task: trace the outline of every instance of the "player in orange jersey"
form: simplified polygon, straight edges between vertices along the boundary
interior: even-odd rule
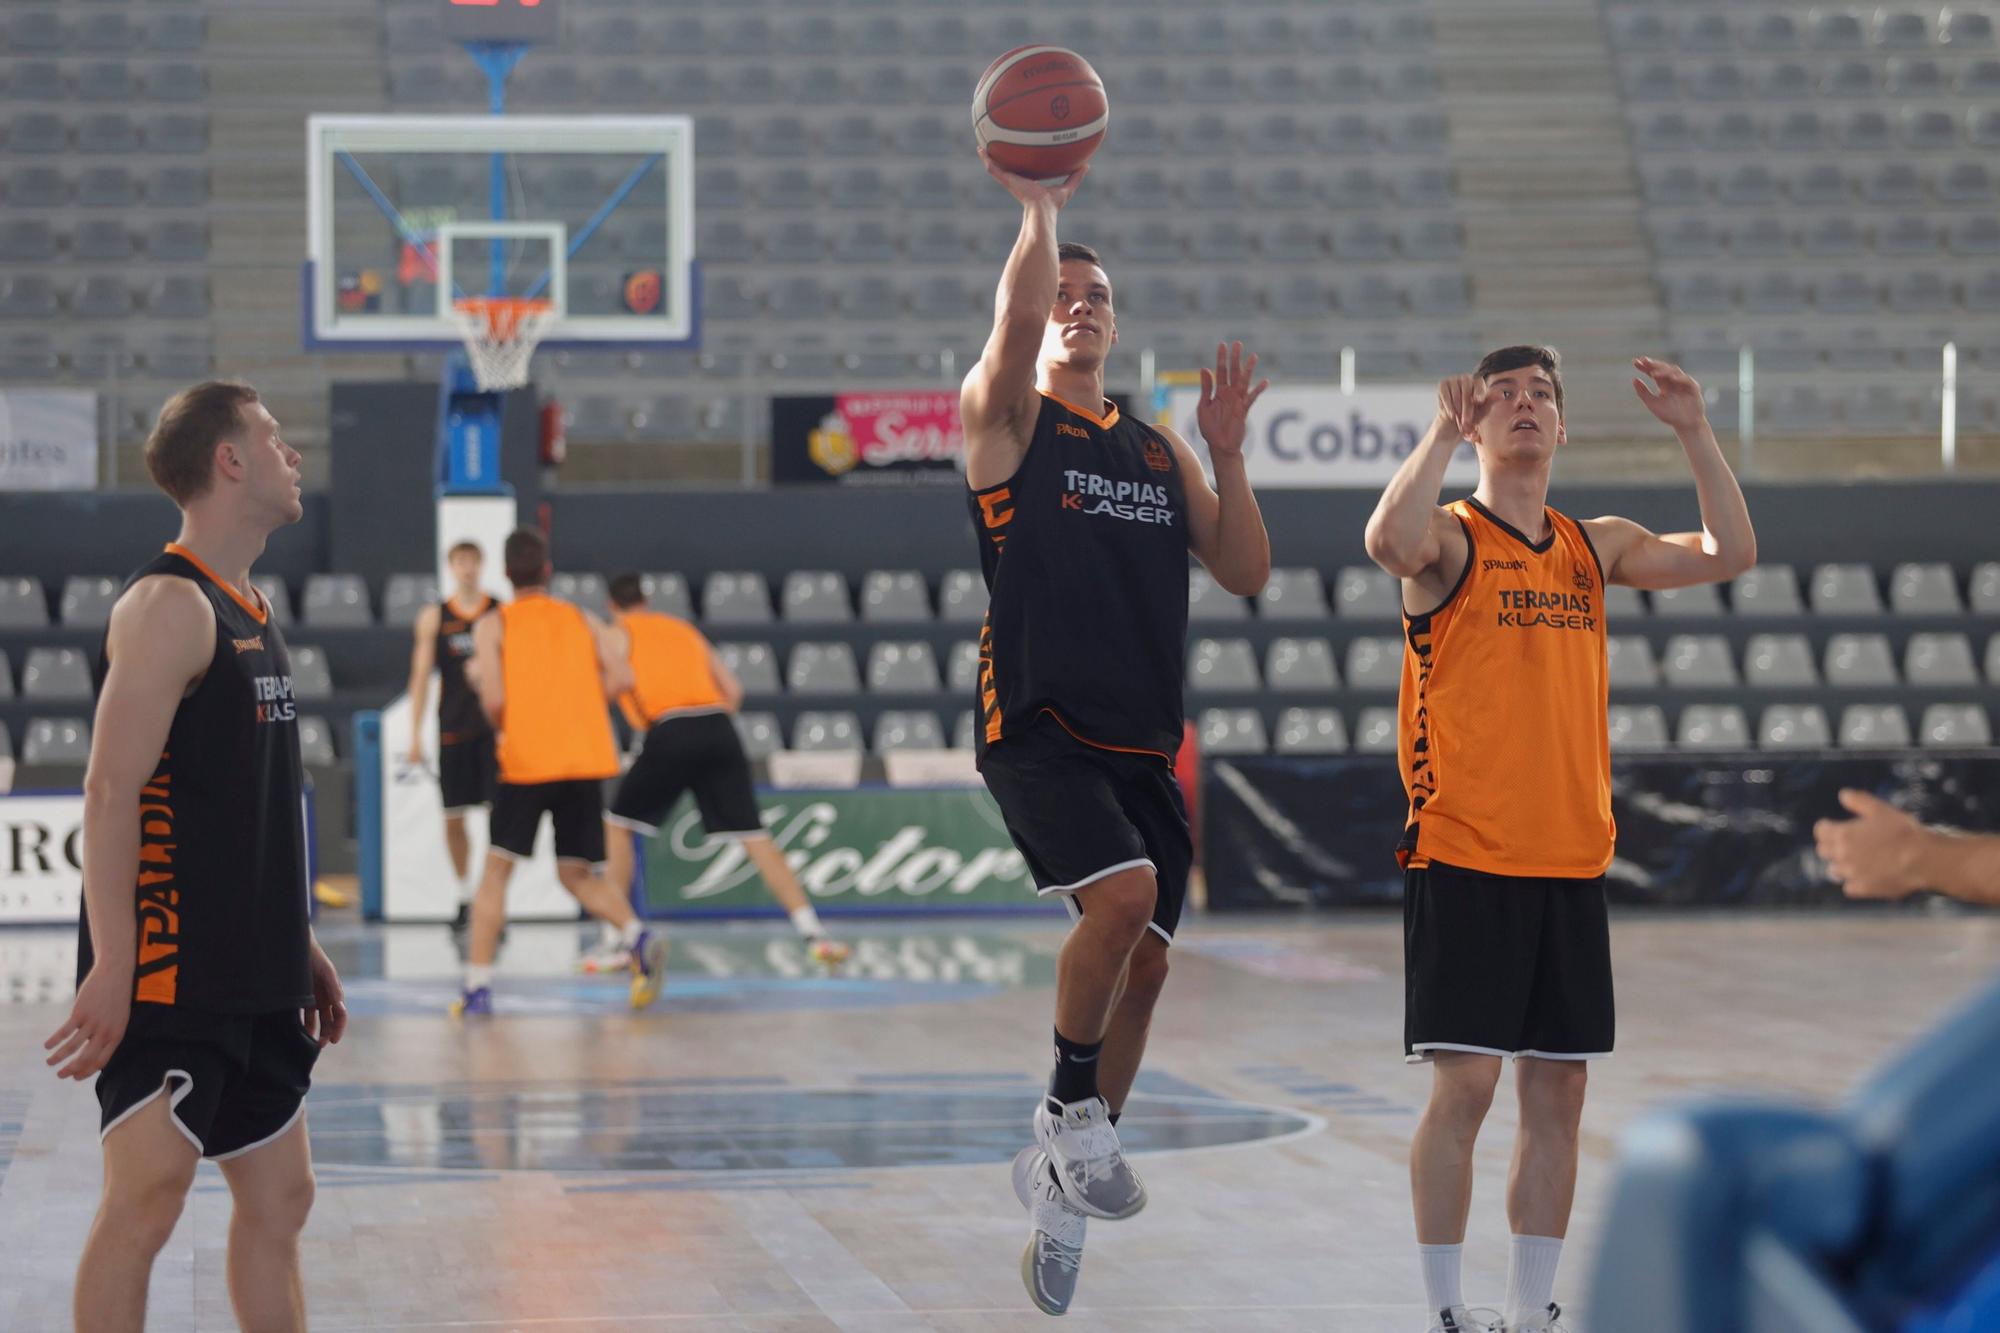
[[[1679,438],[1695,480],[1703,529],[1661,536],[1623,517],[1575,519],[1546,506],[1552,464],[1566,433],[1559,359],[1549,348],[1522,346],[1489,353],[1473,373],[1443,382],[1436,421],[1393,478],[1366,529],[1368,554],[1401,582],[1406,631],[1399,750],[1411,810],[1397,856],[1406,869],[1406,1057],[1433,1064],[1432,1094],[1412,1147],[1413,1200],[1432,1328],[1461,1330],[1491,1327],[1463,1306],[1458,1264],[1472,1192],[1472,1150],[1506,1058],[1515,1058],[1521,1117],[1507,1204],[1514,1239],[1504,1326],[1509,1332],[1558,1328],[1551,1289],[1574,1193],[1587,1062],[1611,1053],[1615,1022],[1603,875],[1613,857],[1604,594],[1609,584],[1660,590],[1728,580],[1756,562],[1756,540],[1743,497],[1708,424],[1700,385],[1672,364],[1639,357],[1633,385],[1642,403]],[[1473,497],[1438,505],[1446,467],[1461,438],[1478,446],[1482,477]]]

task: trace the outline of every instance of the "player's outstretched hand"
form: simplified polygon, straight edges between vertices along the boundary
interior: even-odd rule
[[[1832,877],[1843,885],[1849,898],[1900,898],[1924,886],[1918,882],[1912,869],[1926,830],[1914,817],[1859,789],[1844,789],[1839,792],[1840,803],[1857,817],[1851,820],[1820,819],[1814,826],[1816,846]]]
[[[1197,412],[1197,424],[1213,456],[1242,456],[1248,415],[1257,400],[1269,386],[1269,379],[1253,382],[1258,358],[1253,353],[1245,359],[1242,342],[1217,344],[1215,368],[1200,371],[1201,396]]]
[[[1447,378],[1439,382],[1439,415],[1458,431],[1460,440],[1471,440],[1475,429],[1487,406],[1487,393],[1484,380],[1472,373]]]
[[[302,1020],[308,1034],[316,1039],[321,1047],[339,1042],[344,1034],[348,1016],[344,1001],[344,993],[335,967],[315,941],[310,951],[310,968],[314,997],[314,1008],[303,1011]]]
[[[1677,431],[1699,427],[1706,420],[1706,406],[1701,387],[1695,379],[1673,364],[1648,357],[1634,358],[1633,365],[1641,374],[1633,378],[1632,383],[1638,398],[1654,416]]]
[[[1059,182],[1048,184],[1010,171],[996,163],[982,146],[979,150],[980,159],[988,173],[1025,206],[1049,201],[1059,210],[1067,204],[1088,172],[1090,166],[1084,165]]]
[[[58,1067],[58,1078],[87,1079],[100,1071],[120,1043],[129,1021],[132,998],[132,975],[128,969],[119,977],[101,967],[94,967],[79,988],[69,1017],[47,1040],[43,1049],[52,1051],[45,1064]]]

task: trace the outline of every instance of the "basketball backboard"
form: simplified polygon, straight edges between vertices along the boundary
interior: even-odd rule
[[[319,116],[309,118],[308,258],[303,271],[304,343],[309,350],[417,349],[456,346],[461,337],[452,302],[469,297],[525,297],[550,301],[555,315],[541,346],[691,345],[698,340],[698,273],[694,251],[692,122],[685,116]]]

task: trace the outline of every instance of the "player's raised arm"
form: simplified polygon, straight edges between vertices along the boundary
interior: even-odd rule
[[[1460,375],[1439,382],[1439,410],[1428,432],[1396,471],[1366,526],[1364,542],[1368,556],[1384,570],[1404,581],[1406,594],[1414,587],[1420,600],[1438,601],[1448,594],[1470,555],[1463,531],[1456,519],[1438,504],[1447,468],[1460,442],[1471,438],[1488,402],[1483,383],[1477,375]]]
[[[1196,420],[1208,449],[1216,480],[1211,490],[1190,445],[1169,427],[1160,427],[1181,458],[1188,502],[1191,551],[1225,590],[1239,596],[1254,596],[1263,589],[1270,572],[1270,540],[1248,476],[1243,451],[1250,408],[1269,386],[1269,380],[1255,380],[1257,356],[1245,356],[1241,342],[1217,345],[1215,368],[1201,371],[1202,394]]]
[[[107,641],[109,668],[98,703],[85,782],[83,876],[93,961],[67,1020],[45,1043],[61,1077],[84,1079],[100,1070],[124,1034],[133,998],[138,939],[136,905],[144,789],[154,778],[181,698],[210,664],[215,644],[215,616],[197,585],[185,579],[156,577],[139,582],[113,609]]]
[[[1703,527],[1699,532],[1656,534],[1630,519],[1603,516],[1585,524],[1602,557],[1608,582],[1646,589],[1666,589],[1727,580],[1756,564],[1758,546],[1745,499],[1706,418],[1705,404],[1699,383],[1675,365],[1642,356],[1632,362],[1639,374],[1631,381],[1640,400],[1654,416],[1673,429],[1686,454],[1695,481]]]
[[[1057,185],[1047,185],[1003,170],[981,151],[987,171],[1022,204],[1022,226],[1004,269],[996,295],[994,326],[979,361],[970,370],[962,384],[960,410],[966,441],[968,483],[976,490],[999,483],[1014,473],[1025,451],[1035,415],[1038,359],[1050,314],[1058,299],[1059,279],[1057,216],[1089,169],[1082,167]]]
[[[414,626],[414,640],[407,693],[410,701],[412,722],[408,758],[412,765],[421,765],[424,758],[422,746],[423,720],[428,699],[429,680],[435,666],[435,650],[442,612],[438,605],[429,605],[420,612]]]

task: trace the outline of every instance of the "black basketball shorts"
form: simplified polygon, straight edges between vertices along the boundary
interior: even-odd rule
[[[459,813],[471,808],[488,805],[492,801],[497,781],[497,768],[494,737],[488,735],[439,745],[439,783],[442,807],[447,814]]]
[[[663,718],[648,729],[640,753],[619,784],[611,806],[609,822],[649,835],[657,831],[683,793],[692,789],[708,837],[715,839],[743,839],[764,833],[747,755],[728,713],[718,712]]]
[[[605,854],[602,783],[594,778],[530,784],[498,784],[489,820],[490,849],[518,860],[531,857],[542,816],[546,813],[553,824],[556,859],[579,860],[595,865],[603,862]]]
[[[1182,794],[1171,766],[1159,755],[1102,749],[1080,742],[1051,720],[990,745],[979,767],[1014,843],[1025,859],[1040,896],[1061,895],[1074,918],[1082,913],[1073,893],[1116,872],[1138,867],[1150,868],[1158,890],[1150,928],[1170,944],[1183,910],[1192,860],[1192,839]]]
[[[167,1097],[175,1127],[207,1158],[223,1160],[241,1156],[284,1135],[300,1117],[319,1049],[316,1039],[305,1032],[299,1007],[248,1016],[191,1011],[154,1003],[134,1003],[125,1034],[96,1081],[101,1111],[101,1139],[156,1098]]]
[[[1427,868],[1406,870],[1404,902],[1406,975],[1405,1048],[1407,1061],[1420,1062],[1441,1050],[1501,1056],[1586,1060],[1610,1055],[1615,1041],[1615,1008],[1603,877],[1583,879],[1506,877],[1433,863]]]

